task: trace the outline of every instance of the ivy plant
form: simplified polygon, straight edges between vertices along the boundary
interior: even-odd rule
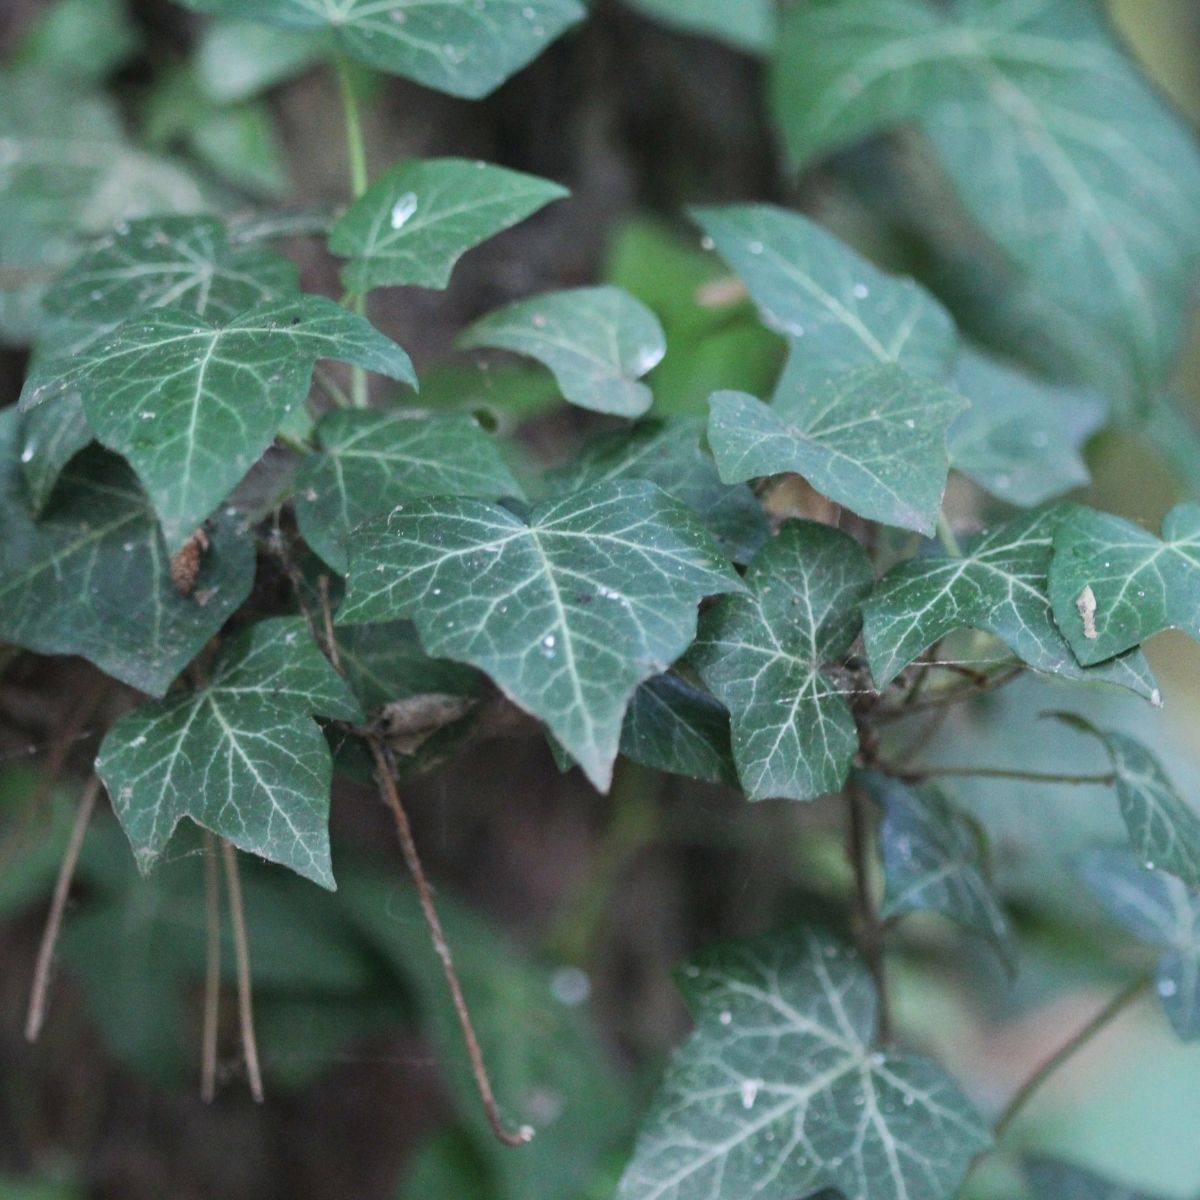
[[[1079,695],[1161,707],[1165,692],[1142,645],[1166,630],[1200,642],[1200,506],[1191,475],[1157,527],[1081,503],[1092,437],[1104,429],[1153,449],[1171,411],[1174,464],[1200,446],[1168,395],[1200,257],[1200,157],[1192,132],[1147,83],[1090,0],[818,0],[780,5],[629,0],[635,13],[766,60],[768,102],[787,168],[813,176],[889,137],[901,166],[956,199],[1006,318],[988,327],[936,270],[917,280],[886,238],[847,236],[778,193],[669,214],[716,274],[674,312],[607,279],[509,272],[486,309],[459,320],[458,360],[516,374],[517,390],[553,392],[553,418],[570,427],[567,453],[541,457],[528,421],[446,393],[388,332],[386,289],[448,290],[480,244],[515,256],[509,230],[576,205],[564,183],[436,147],[438,155],[369,163],[359,107],[378,73],[467,100],[487,96],[553,44],[564,65],[588,15],[579,0],[185,0],[197,44],[188,84],[216,107],[248,103],[304,70],[328,70],[344,106],[348,187],[334,210],[265,209],[189,163],[136,147],[93,79],[66,97],[47,33],[0,75],[0,332],[31,354],[23,388],[0,413],[0,639],[15,651],[85,658],[113,681],[103,738],[79,815],[81,832],[103,785],[142,873],[189,837],[226,864],[241,987],[249,978],[235,850],[335,890],[341,877],[329,819],[334,774],[376,781],[417,887],[404,901],[427,922],[446,991],[417,946],[394,947],[380,922],[392,884],[373,878],[343,920],[397,961],[448,1058],[460,1023],[483,1113],[464,1124],[471,1163],[447,1140],[419,1168],[470,1195],[583,1197],[598,1141],[563,1175],[513,1163],[483,1144],[587,1139],[587,1125],[508,1095],[530,1069],[554,1077],[555,1037],[593,1061],[589,1034],[531,1021],[515,1061],[494,1007],[481,1052],[469,1003],[536,1005],[522,966],[494,950],[459,975],[453,951],[468,918],[441,923],[401,793],[404,779],[466,755],[499,727],[541,731],[540,752],[605,794],[630,770],[690,777],[734,793],[765,820],[781,805],[824,813],[811,836],[846,837],[848,867],[817,914],[697,949],[677,977],[693,1020],[622,1151],[619,1200],[947,1200],[964,1194],[1045,1077],[1036,1072],[1003,1109],[911,1033],[890,989],[894,961],[919,970],[918,929],[987,948],[1011,981],[1028,951],[987,827],[956,789],[982,777],[1020,788],[1104,787],[1116,801],[1128,845],[1095,845],[1078,859],[1078,900],[1130,941],[1128,976],[1094,1029],[1152,989],[1181,1040],[1200,1038],[1200,809],[1154,751],[1131,733],[1059,711],[1095,769],[1038,770],[993,758],[972,717],[1018,677],[1040,675]],[[758,384],[712,380],[706,407],[655,405],[672,329],[706,330],[696,309],[745,305]],[[1005,1196],[1134,1196],[1082,1168],[1039,1158]],[[927,716],[959,722],[954,764],[926,760]],[[187,977],[191,953],[175,944],[161,969]],[[595,1111],[633,1100],[597,1082]],[[252,1031],[243,1023],[246,1065],[257,1090]],[[128,40],[114,34],[104,52],[121,62]]]

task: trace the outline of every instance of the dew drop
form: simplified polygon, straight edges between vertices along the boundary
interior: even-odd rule
[[[393,230],[401,230],[418,209],[418,197],[411,191],[400,196],[392,206],[390,217],[390,225]]]

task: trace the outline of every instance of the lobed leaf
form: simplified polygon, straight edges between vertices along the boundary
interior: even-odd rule
[[[661,361],[666,352],[665,337],[656,315],[620,288],[605,286],[553,292],[515,303],[477,321],[459,337],[459,346],[503,349],[537,359],[552,371],[565,399],[581,407],[618,416],[637,417],[648,411],[653,399],[650,389],[637,381]]]
[[[702,616],[697,641],[687,660],[732,715],[733,754],[743,788],[750,800],[779,797],[806,801],[841,788],[859,743],[854,717],[828,668],[849,651],[861,628],[860,604],[872,588],[873,574],[865,552],[850,536],[817,523],[788,522],[752,563],[746,575],[747,594],[726,597]]]
[[[856,957],[823,934],[802,930],[716,947],[685,968],[679,980],[695,1016],[695,1031],[676,1053],[644,1123],[633,1156],[617,1191],[618,1200],[791,1200],[827,1190],[864,1200],[948,1200],[956,1194],[973,1156],[992,1143],[987,1128],[951,1079],[930,1058],[872,1047],[877,1001],[868,971]]]
[[[977,628],[999,638],[1021,659],[1039,671],[1077,680],[1118,684],[1161,704],[1150,666],[1139,650],[1095,667],[1081,667],[1052,617],[1047,579],[1055,536],[1071,510],[1058,507],[1025,514],[980,536],[960,558],[932,556],[902,562],[885,576],[863,608],[865,646],[875,682],[882,689],[923,652],[955,629]]]
[[[1049,572],[1049,591],[1055,618],[1081,664],[1102,662],[1168,628],[1178,628],[1200,642],[1200,504],[1188,503],[1175,507],[1164,519],[1161,539],[1121,518],[1080,507],[1073,508],[1061,523],[1054,538],[1054,555]]]
[[[232,319],[212,320],[177,308],[158,308],[124,323],[73,358],[51,360],[26,381],[21,403],[25,409],[78,392],[88,422],[101,442],[129,460],[156,506],[169,549],[176,551],[252,466],[293,411],[304,404],[316,359],[335,358],[416,385],[412,365],[404,351],[355,314],[322,297],[302,295],[264,303]]]
[[[187,817],[244,850],[283,865],[329,889],[334,887],[329,847],[328,822],[332,762],[326,739],[309,713],[355,721],[364,716],[356,700],[313,641],[302,618],[276,618],[257,623],[222,652],[208,686],[145,705],[116,723],[105,738],[94,767],[104,782],[143,873],[159,858],[181,818]]]
[[[404,76],[430,87],[460,97],[479,98],[488,95],[586,14],[580,0],[180,0],[190,8],[204,12],[262,22],[296,30],[327,30],[340,51],[379,70]]]
[[[1142,868],[1133,856],[1125,851],[1094,849],[1082,857],[1078,866],[1081,877],[1111,916],[1139,940],[1166,951],[1156,968],[1155,991],[1165,1012],[1179,1037],[1186,1041],[1200,1040],[1200,897],[1175,876]]]
[[[181,594],[172,581],[169,555],[152,509],[125,465],[97,448],[69,467],[40,521],[29,514],[17,455],[16,410],[0,412],[0,639],[45,654],[79,654],[118,679],[152,695],[162,695],[183,668],[245,600],[253,584],[255,561],[253,542],[230,516],[219,519],[208,533],[208,542],[189,596]]]
[[[595,487],[536,507],[526,521],[497,506],[470,499],[440,498],[406,503],[360,527],[351,537],[349,591],[337,619],[350,624],[411,617],[427,653],[469,663],[486,672],[514,702],[543,721],[599,789],[607,789],[626,709],[639,683],[666,670],[695,637],[696,605],[703,596],[740,589],[738,577],[718,555],[702,528],[684,508],[650,483],[629,480]]]
[[[330,232],[329,249],[335,254],[352,260],[342,270],[343,283],[350,292],[361,293],[383,285],[411,285],[442,289],[448,285],[453,267],[467,250],[522,221],[552,201],[568,196],[568,190],[550,181],[480,162],[457,159],[411,160],[394,167],[379,179],[342,215]]]
[[[344,575],[348,567],[345,541],[354,527],[404,500],[433,495],[453,495],[494,499],[521,496],[521,489],[502,458],[495,441],[467,414],[428,415],[404,410],[372,411],[342,409],[329,412],[316,426],[320,450],[304,459],[295,476],[295,508],[299,528],[306,541],[333,569]]]

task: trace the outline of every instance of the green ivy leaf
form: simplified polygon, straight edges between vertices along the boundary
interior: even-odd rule
[[[702,448],[703,421],[685,418],[667,421],[647,421],[629,431],[618,432],[593,440],[569,467],[553,475],[555,490],[561,494],[620,478],[641,478],[656,484],[698,516],[725,555],[737,562],[746,562],[765,544],[770,532],[763,508],[748,486],[723,484],[711,455]]]
[[[1105,407],[1098,397],[1091,393],[1054,386],[969,348],[960,355],[955,378],[956,388],[972,403],[949,430],[948,447],[951,466],[998,498],[1018,507],[1037,507],[1089,482],[1090,475],[1081,455],[1082,446],[1105,424]]]
[[[1082,856],[1078,866],[1081,877],[1115,921],[1125,927],[1137,940],[1166,951],[1156,970],[1155,991],[1176,1033],[1185,1041],[1200,1040],[1200,897],[1175,877],[1159,871],[1145,870],[1128,851],[1094,849]]]
[[[494,499],[521,496],[521,489],[506,465],[494,440],[467,414],[431,415],[404,410],[368,411],[343,409],[330,412],[316,426],[321,451],[305,458],[295,476],[296,513],[300,531],[311,547],[335,570],[344,575],[348,565],[345,542],[352,528],[404,500],[433,495],[453,495]]]
[[[986,939],[1009,968],[1013,968],[1016,949],[1010,924],[990,885],[982,840],[978,828],[935,787],[911,788],[898,781],[875,772],[860,772],[855,777],[884,811],[880,837],[886,887],[880,914],[884,919],[918,911],[935,911]]]
[[[792,159],[800,165],[820,153],[917,116],[968,209],[1043,298],[1082,319],[1124,351],[1131,380],[1144,385],[1161,377],[1181,336],[1200,245],[1192,215],[1200,204],[1200,162],[1191,135],[1146,85],[1113,40],[1102,15],[1086,0],[1031,5],[1015,0],[984,4],[966,0],[937,5],[920,0],[822,0],[789,8],[783,23],[773,89],[775,114]]]
[[[209,98],[220,104],[231,104],[250,99],[307,69],[323,57],[327,49],[327,38],[322,32],[286,31],[254,23],[235,20],[217,20],[208,24],[200,35],[194,58],[198,84]]]
[[[1178,792],[1156,757],[1140,742],[1116,730],[1102,730],[1076,714],[1058,712],[1049,714],[1067,725],[1100,741],[1110,757],[1120,809],[1135,853],[1144,868],[1164,870],[1177,876],[1193,889],[1200,889],[1200,816]]]
[[[872,587],[873,573],[865,552],[850,536],[826,526],[808,522],[788,522],[752,563],[745,579],[749,594],[727,597],[705,613],[689,662],[732,715],[733,750],[743,788],[750,799],[779,798],[806,800],[840,789],[859,745],[852,712],[829,669],[853,645],[861,625],[860,604]]]
[[[0,639],[46,654],[80,654],[114,677],[153,695],[159,695],[247,597],[254,578],[254,545],[231,518],[222,518],[209,533],[209,545],[190,595],[182,595],[171,581],[169,559],[152,509],[124,464],[99,450],[92,451],[64,473],[62,483],[40,521],[28,513],[16,450],[16,412],[11,408],[0,414]]]
[[[507,510],[474,499],[440,498],[410,502],[362,526],[351,536],[349,590],[338,621],[355,624],[411,616],[427,653],[469,663],[487,672],[512,700],[544,722],[599,789],[607,789],[625,711],[639,683],[665,670],[688,646],[695,635],[697,602],[705,596],[740,589],[736,574],[720,559],[702,527],[683,507],[648,482],[625,480],[592,488],[534,508],[527,523]]]
[[[738,777],[732,754],[729,713],[716,699],[672,674],[666,673],[648,680],[637,689],[626,714],[620,742],[620,752],[632,761],[656,770],[711,782],[738,786]]]
[[[1078,1166],[1050,1159],[1035,1159],[1025,1164],[1025,1172],[1034,1190],[1035,1197],[1057,1200],[1161,1200],[1149,1193],[1112,1182]]]
[[[586,12],[578,0],[345,0],[181,0],[185,5],[199,11],[269,23],[294,30],[330,30],[339,50],[379,70],[408,77],[424,85],[457,96],[476,99],[487,95],[541,52],[565,30],[582,19]]]
[[[522,221],[552,201],[570,195],[566,188],[546,180],[484,163],[459,159],[411,160],[392,168],[346,211],[330,231],[329,248],[335,254],[352,260],[342,270],[344,285],[358,294],[383,285],[412,285],[441,289],[447,287],[455,264],[467,250]]]
[[[712,397],[708,433],[721,478],[729,484],[783,472],[798,472],[820,493],[865,518],[931,535],[935,528],[948,473],[946,431],[967,403],[955,393],[894,366],[861,368],[844,374],[827,385],[809,390],[791,385],[789,368],[772,406],[740,392],[718,392]]]
[[[552,371],[565,399],[581,407],[618,416],[637,417],[648,411],[653,399],[650,389],[637,381],[661,361],[667,348],[659,319],[646,307],[618,287],[592,287],[548,293],[507,306],[475,323],[460,336],[459,346],[503,349],[537,359]]]
[[[327,742],[310,713],[357,722],[364,717],[356,700],[319,650],[300,618],[276,618],[256,624],[222,653],[207,687],[146,705],[116,723],[103,741],[96,764],[142,871],[147,872],[165,848],[178,822],[185,816],[243,849],[289,868],[329,889],[334,887],[329,848],[328,819],[332,765]]]
[[[1162,540],[1122,518],[1080,507],[1073,508],[1057,529],[1049,575],[1049,591],[1055,618],[1080,662],[1088,665],[1106,660],[1166,629],[1178,628],[1200,642],[1200,503],[1179,504],[1164,518]]]
[[[930,556],[902,562],[885,576],[864,606],[864,639],[873,677],[881,690],[893,681],[903,669],[929,647],[954,630],[964,628],[980,629],[999,638],[1021,659],[1039,671],[1072,679],[1118,684],[1161,704],[1151,669],[1139,650],[1096,667],[1081,667],[1052,618],[1047,581],[1055,535],[1070,510],[1058,507],[1022,515],[977,538],[963,557]]]
[[[770,48],[775,34],[776,16],[773,0],[739,0],[734,5],[725,0],[625,0],[630,6],[667,25],[685,32],[705,34],[752,53],[761,54]]]
[[[80,356],[136,312],[167,306],[215,319],[227,319],[278,296],[296,292],[299,279],[295,264],[263,247],[229,244],[223,225],[211,217],[154,217],[124,224],[79,257],[48,290],[41,304],[51,320],[40,342],[31,386],[55,376],[65,361]],[[22,465],[34,507],[41,511],[64,465],[93,438],[78,394],[71,391],[52,405],[40,405],[22,415]]]
[[[946,375],[958,349],[953,320],[937,301],[913,281],[888,276],[821,227],[798,214],[761,204],[692,210],[693,217],[724,260],[741,277],[767,324],[793,341],[789,392],[820,386],[846,372],[862,366],[899,365],[916,375],[938,380]]]
[[[304,295],[265,303],[231,320],[214,320],[174,308],[157,309],[128,321],[71,360],[52,360],[26,382],[21,404],[25,409],[78,391],[88,421],[100,442],[128,458],[155,504],[170,550],[175,551],[220,503],[266,449],[291,412],[304,403],[316,359],[335,358],[416,385],[412,365],[404,351],[355,314],[322,297]]]
[[[830,938],[809,929],[716,947],[684,969],[679,981],[695,1017],[696,1030],[676,1054],[644,1124],[633,1157],[618,1189],[618,1200],[790,1200],[828,1189],[865,1200],[951,1200],[974,1155],[992,1144],[986,1127],[945,1071],[930,1059],[892,1050],[872,1051],[877,999],[868,972],[858,959]]]
[[[55,73],[76,87],[81,79],[88,84],[98,83],[136,54],[141,42],[139,31],[134,27],[123,0],[56,0],[45,7],[28,27],[10,59],[12,65]]]

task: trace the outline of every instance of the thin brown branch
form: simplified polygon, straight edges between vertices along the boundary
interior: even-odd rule
[[[85,837],[102,784],[99,777],[92,775],[82,793],[66,851],[61,864],[39,950],[32,985],[25,1029],[26,1038],[30,1043],[37,1040],[44,1023],[48,991],[54,955],[72,882]]]
[[[200,1096],[204,1102],[211,1103],[215,1097],[217,1065],[221,954],[220,927],[220,868],[215,837],[207,829],[204,833],[204,849],[206,932],[206,968],[204,998]]]
[[[990,778],[1023,782],[1071,785],[1091,785],[1112,786],[1117,780],[1116,773],[1078,774],[1033,771],[987,766],[924,766],[902,771],[886,763],[879,763],[879,769],[907,782],[920,782],[933,778]]]
[[[988,692],[1000,689],[1023,674],[1027,668],[1022,664],[988,676],[986,683],[948,689],[901,706],[885,709],[874,714],[872,719],[877,723],[886,723],[905,719],[919,712],[950,706]]]
[[[878,996],[878,1014],[877,1035],[880,1042],[886,1044],[893,1039],[893,1025],[886,973],[884,928],[873,891],[871,865],[871,811],[868,799],[860,788],[852,785],[847,789],[848,829],[847,855],[854,873],[856,926],[860,950],[873,978]]]
[[[222,838],[221,847],[228,896],[236,962],[239,1018],[243,1053],[251,1095],[257,1104],[264,1101],[264,1092],[253,1020],[252,991],[249,946],[236,852],[231,843]]]
[[[434,948],[441,962],[468,1054],[473,1074],[487,1120],[496,1138],[505,1145],[515,1147],[528,1143],[535,1134],[530,1126],[523,1126],[514,1133],[507,1129],[500,1114],[478,1040],[446,937],[434,901],[432,889],[425,874],[384,747],[377,737],[368,740],[375,763],[377,779],[382,797],[393,814],[403,855],[416,886],[421,907]]]
[[[327,574],[322,573],[318,580],[318,588],[322,611],[326,648],[326,652],[334,668],[339,674],[343,673],[336,639],[330,595],[330,580]]]

